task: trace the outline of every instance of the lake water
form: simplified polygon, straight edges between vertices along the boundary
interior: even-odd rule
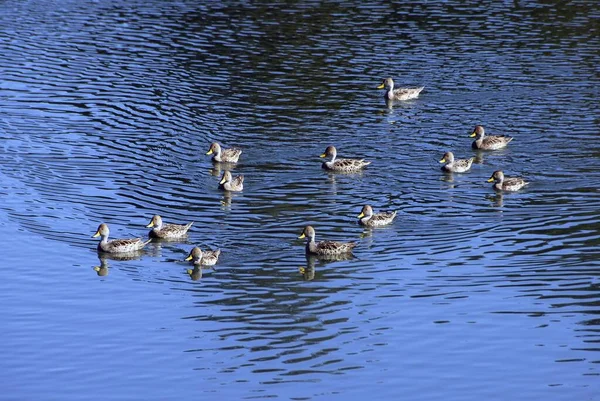
[[[596,2],[398,2],[257,2],[8,0],[0,2],[0,223],[2,235],[0,270],[0,400],[130,400],[201,399],[362,400],[373,395],[382,400],[600,400],[600,70],[599,9]],[[109,223],[112,238],[147,236],[146,224],[157,213],[168,223],[195,222],[186,241],[150,243],[137,258],[99,258],[92,235],[101,222]],[[227,196],[217,188],[222,170],[205,155],[212,141],[244,149],[234,174],[245,174],[245,191]],[[299,235],[307,223],[315,227],[318,240],[358,241],[353,258],[330,260],[307,259]],[[341,157],[361,157],[373,162],[362,174],[331,174],[321,170],[319,155],[332,143]],[[516,139],[504,150],[484,153],[472,151],[469,134],[477,123],[489,133],[510,134]],[[419,99],[387,106],[377,85],[387,76],[400,85],[425,85]],[[398,210],[398,219],[389,227],[369,231],[355,224],[362,205],[369,203],[377,210]],[[193,246],[223,250],[217,267],[190,277],[185,257]],[[532,182],[526,189],[514,194],[497,195],[486,181],[496,169]],[[449,149],[459,158],[478,157],[468,174],[443,175],[438,160]]]

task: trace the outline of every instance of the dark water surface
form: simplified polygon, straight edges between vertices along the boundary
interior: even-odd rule
[[[0,400],[169,399],[227,399],[362,400],[373,396],[386,400],[600,400],[600,63],[600,9],[595,1],[552,2],[403,2],[394,6],[370,2],[256,2],[8,0],[0,2],[0,223],[2,238],[0,270]],[[187,241],[152,243],[134,260],[99,259],[92,236],[101,221],[110,224],[112,238],[146,236],[149,219],[158,212],[166,222],[195,222]],[[234,174],[245,174],[245,191],[228,196],[216,188],[222,170],[204,154],[212,141],[244,149]],[[318,238],[359,242],[352,259],[329,261],[306,259],[298,236],[306,223],[314,225]],[[321,170],[318,155],[333,143],[342,157],[364,157],[373,163],[359,175],[329,174]],[[506,150],[477,155],[468,136],[475,124],[516,137]],[[376,87],[388,75],[403,85],[426,85],[419,99],[387,107]],[[224,251],[216,268],[190,278],[184,258],[193,245]],[[378,210],[397,209],[399,218],[388,228],[366,231],[356,224],[356,216],[366,202]],[[497,195],[485,181],[496,168],[532,182],[520,193]],[[450,149],[460,158],[479,156],[467,174],[442,175],[437,161]]]

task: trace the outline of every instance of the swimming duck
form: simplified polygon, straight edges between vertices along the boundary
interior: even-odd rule
[[[487,182],[495,182],[493,188],[498,191],[517,191],[525,186],[529,184],[529,182],[527,182],[521,178],[517,177],[505,177],[502,171],[499,170],[494,172]]]
[[[114,253],[122,253],[133,252],[141,250],[145,245],[152,240],[143,241],[141,238],[108,240],[109,232],[108,224],[102,223],[99,226],[96,232],[92,237],[96,237],[100,236],[101,240],[97,248],[99,252]]]
[[[212,251],[203,251],[198,247],[194,247],[186,258],[185,261],[190,261],[191,260],[194,265],[213,266],[217,263],[219,257],[221,252],[220,250]]]
[[[394,89],[394,83],[392,78],[386,78],[376,89],[386,89],[385,97],[390,100],[407,100],[417,98],[424,87],[410,88],[402,88]]]
[[[463,159],[454,159],[454,156],[452,152],[446,152],[440,161],[440,163],[447,163],[441,167],[442,171],[449,172],[453,172],[460,173],[465,172],[469,170],[475,158]]]
[[[151,221],[146,227],[152,229],[149,233],[150,237],[167,239],[172,238],[176,238],[181,237],[186,235],[191,226],[192,226],[193,222],[184,225],[172,224],[163,224],[162,218],[158,215],[154,215]]]
[[[350,253],[357,243],[351,242],[323,241],[315,242],[315,229],[311,226],[306,226],[298,239],[308,238],[305,249],[307,254],[313,254],[327,256],[331,256]]]
[[[382,212],[374,214],[371,205],[365,205],[362,209],[360,214],[357,216],[360,224],[369,227],[378,227],[386,225],[392,223],[397,213],[396,211],[388,212]]]
[[[205,154],[210,155],[214,153],[212,160],[218,162],[237,163],[240,156],[243,150],[237,148],[223,149],[221,147],[217,142],[213,142],[210,147],[208,152]]]
[[[340,159],[336,160],[337,152],[336,148],[333,146],[328,146],[323,154],[320,155],[321,159],[328,156],[332,157],[330,161],[322,163],[322,168],[328,170],[342,172],[358,172],[371,163],[366,161],[363,159]]]
[[[244,175],[239,175],[233,178],[230,172],[226,170],[223,174],[221,181],[219,183],[219,188],[228,191],[242,191],[243,187]]]
[[[505,147],[512,141],[513,137],[504,135],[492,135],[486,136],[483,126],[477,125],[474,129],[470,136],[471,137],[476,137],[476,139],[472,144],[472,149],[491,150],[495,150],[500,149]]]

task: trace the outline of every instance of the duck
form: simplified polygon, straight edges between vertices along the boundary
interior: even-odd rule
[[[216,142],[213,142],[210,147],[206,154],[209,155],[214,154],[212,158],[213,161],[216,162],[237,163],[242,151],[241,149],[236,148],[222,149],[220,145]]]
[[[185,236],[190,228],[193,224],[193,222],[188,223],[184,225],[172,224],[164,224],[160,215],[154,215],[152,219],[148,225],[145,226],[152,229],[149,233],[150,238],[159,238],[164,239],[177,238]]]
[[[520,189],[529,184],[530,183],[518,177],[505,177],[503,171],[497,169],[487,181],[488,182],[494,182],[493,188],[498,191],[507,191],[511,192],[520,190]]]
[[[492,135],[486,136],[485,133],[484,127],[480,125],[476,125],[473,131],[470,135],[470,137],[476,137],[476,140],[472,144],[472,149],[491,150],[496,150],[501,149],[507,146],[513,139],[513,137],[504,135]]]
[[[145,241],[140,238],[108,240],[109,234],[109,228],[107,224],[103,223],[98,226],[97,232],[92,237],[94,238],[100,236],[101,240],[97,247],[98,252],[113,253],[125,253],[139,251],[152,240]]]
[[[234,191],[238,192],[243,190],[243,185],[244,177],[243,175],[239,175],[233,178],[231,172],[226,169],[223,174],[222,178],[219,183],[219,188],[228,191]]]
[[[198,247],[194,247],[184,261],[192,261],[193,265],[210,266],[214,266],[218,261],[221,252],[220,250],[212,251],[203,251]]]
[[[392,78],[386,78],[376,89],[386,89],[385,97],[390,100],[407,100],[417,98],[422,90],[424,89],[424,86],[413,88],[402,88],[394,89],[394,82]]]
[[[360,213],[357,217],[359,220],[359,224],[369,227],[378,227],[390,224],[396,216],[397,212],[395,211],[382,212],[374,214],[372,207],[369,205],[364,205]]]
[[[348,242],[326,241],[315,242],[315,230],[311,225],[305,227],[302,233],[298,238],[301,239],[307,238],[307,241],[305,249],[307,254],[311,254],[325,256],[330,256],[341,255],[351,253],[356,244],[355,242]]]
[[[328,156],[332,157],[330,161],[322,163],[322,168],[328,170],[332,171],[345,172],[358,172],[360,171],[371,163],[366,161],[363,159],[340,159],[336,160],[337,152],[336,148],[333,146],[328,146],[323,154],[320,155],[321,159]]]
[[[463,159],[455,159],[453,152],[446,152],[442,158],[439,162],[442,163],[447,163],[440,169],[445,172],[451,172],[462,173],[467,171],[470,169],[475,158]]]

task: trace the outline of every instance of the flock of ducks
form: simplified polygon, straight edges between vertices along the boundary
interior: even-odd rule
[[[151,229],[148,240],[138,238],[109,240],[109,226],[102,222],[93,237],[101,237],[97,247],[98,252],[110,254],[125,254],[137,252],[154,239],[162,239],[175,240],[185,238],[193,222],[184,225],[163,223],[161,216],[155,215],[146,227]],[[356,242],[321,241],[317,242],[315,229],[310,225],[305,227],[298,239],[306,239],[305,254],[329,257],[351,254]],[[331,159],[322,163],[322,168],[329,171],[348,173],[357,173],[372,163],[363,159],[337,158],[337,149],[333,146],[328,146],[320,157]],[[510,136],[500,135],[486,135],[483,126],[477,125],[469,136],[475,138],[471,148],[478,150],[496,150],[504,148],[514,139]],[[375,213],[370,205],[364,205],[358,217],[358,223],[366,227],[376,228],[391,224],[396,217],[397,211],[388,211]],[[221,251],[202,250],[198,247],[194,247],[185,260],[193,262],[194,270],[187,270],[190,276],[201,274],[198,270],[203,266],[214,266],[218,261]],[[417,98],[425,87],[394,89],[394,83],[391,78],[387,78],[376,88],[385,90],[385,101],[402,101]],[[493,189],[499,191],[518,191],[529,183],[518,177],[505,177],[502,171],[498,170],[486,181],[493,182]],[[214,163],[236,164],[243,150],[235,148],[223,148],[214,141],[206,154],[211,155]],[[446,152],[439,163],[444,163],[441,170],[448,173],[460,173],[467,172],[474,162],[474,158],[464,159],[455,159],[453,152]],[[230,171],[225,169],[218,187],[225,191],[243,191],[244,175],[233,176]]]

